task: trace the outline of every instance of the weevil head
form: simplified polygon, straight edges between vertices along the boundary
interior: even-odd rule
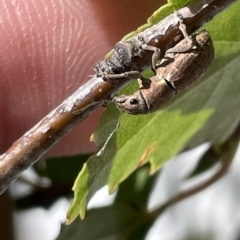
[[[107,79],[108,74],[109,75],[120,74],[124,72],[125,72],[125,70],[122,65],[119,61],[115,56],[116,55],[111,55],[113,56],[109,59],[105,59],[101,61],[98,62],[93,69],[96,73],[97,77],[102,77]]]
[[[114,97],[112,101],[113,101],[120,110],[127,113],[136,115],[139,114],[145,114],[149,113],[149,109],[148,108],[145,100],[140,89],[133,94],[128,96],[124,95],[116,97]]]

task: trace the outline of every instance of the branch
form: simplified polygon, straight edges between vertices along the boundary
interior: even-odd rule
[[[114,79],[114,82],[106,82],[95,76],[82,86],[58,107],[50,113],[12,145],[0,158],[0,194],[4,192],[8,187],[10,183],[14,181],[22,172],[33,164],[38,160],[59,140],[78,124],[82,122],[107,99],[125,85],[129,83],[130,79],[123,78],[119,79]],[[147,44],[157,47],[161,49],[161,55],[163,56],[166,50],[174,45],[183,38],[178,28],[179,23],[176,14],[172,14],[150,28],[139,34]],[[191,34],[205,23],[211,19],[216,15],[225,9],[236,0],[215,0],[208,3],[204,2],[204,5],[200,2],[188,6],[177,11],[182,15],[189,34]],[[133,60],[143,69],[151,65],[151,53],[144,51],[142,58]]]

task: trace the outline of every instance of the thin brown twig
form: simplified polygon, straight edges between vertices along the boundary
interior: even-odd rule
[[[8,187],[22,172],[33,164],[38,160],[57,142],[72,129],[86,118],[114,93],[130,81],[124,78],[119,79],[115,79],[114,83],[110,82],[106,82],[95,76],[81,87],[58,107],[50,113],[12,145],[0,158],[0,194],[4,192]],[[190,35],[205,23],[210,20],[216,15],[225,9],[237,0],[214,0],[210,2],[203,1],[204,3],[199,2],[187,7],[178,10],[182,15]],[[154,46],[160,48],[163,57],[166,50],[181,40],[183,36],[179,36],[178,22],[173,18],[177,17],[172,13],[162,21],[140,34],[146,43]],[[149,53],[147,50],[141,59],[136,60],[136,64],[140,64],[144,67],[149,67],[151,64]],[[153,33],[157,36],[153,38]]]

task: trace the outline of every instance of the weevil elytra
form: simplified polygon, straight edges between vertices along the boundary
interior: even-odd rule
[[[96,72],[97,77],[101,77],[107,81],[111,81],[111,79],[128,78],[132,79],[141,78],[142,76],[141,72],[148,67],[139,63],[139,59],[141,59],[146,51],[150,51],[152,54],[148,55],[148,58],[152,58],[145,61],[150,63],[151,67],[154,72],[156,71],[156,66],[157,62],[160,58],[161,54],[161,50],[156,46],[147,44],[144,40],[144,35],[151,35],[151,38],[148,37],[148,41],[159,38],[159,34],[163,32],[154,30],[160,26],[156,25],[146,31],[142,32],[128,40],[124,41],[121,41],[116,44],[110,57],[101,61],[97,63],[93,70]],[[192,42],[187,33],[185,25],[183,23],[182,15],[177,12],[171,15],[172,20],[168,22],[169,26],[178,24],[178,28],[182,34],[188,41],[188,49],[191,49],[192,45]],[[156,44],[158,41],[152,41]],[[168,28],[165,26],[165,30]]]
[[[211,64],[214,57],[214,47],[210,36],[207,31],[203,31],[192,36],[194,47],[186,52],[177,52],[177,49],[185,49],[188,39],[184,39],[173,48],[168,50],[165,56],[167,60],[162,62],[157,69],[156,75],[149,79],[143,79],[140,88],[134,93],[128,96],[122,95],[123,96],[114,97],[112,101],[116,104],[119,109],[130,114],[145,114],[157,111],[157,110],[170,101],[173,96],[179,91],[187,89],[192,85],[207,71]]]

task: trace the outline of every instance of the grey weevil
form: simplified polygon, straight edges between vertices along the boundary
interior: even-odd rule
[[[147,59],[147,62],[150,63],[152,70],[156,72],[157,61],[160,60],[161,51],[158,47],[145,43],[143,38],[144,32],[135,36],[130,39],[125,41],[121,41],[116,44],[110,57],[98,62],[94,68],[94,70],[96,73],[97,77],[102,77],[106,81],[114,81],[114,79],[125,78],[135,79],[138,78],[143,78],[141,73],[147,66],[142,65],[140,59],[144,57],[143,55],[145,51],[149,51],[153,53],[147,56],[152,59]],[[179,25],[178,28],[186,40],[185,48],[181,51],[185,51],[192,48],[192,42],[191,38],[187,35],[186,27],[183,22],[182,16],[177,12],[174,15]],[[155,31],[154,28],[160,27],[156,25],[152,27],[151,34],[151,39],[156,39],[160,33],[159,31]],[[169,21],[169,28],[172,23],[173,22]],[[152,42],[157,43],[158,41],[154,41]],[[148,30],[145,32],[149,32],[149,28]],[[167,29],[167,26],[164,28]]]

